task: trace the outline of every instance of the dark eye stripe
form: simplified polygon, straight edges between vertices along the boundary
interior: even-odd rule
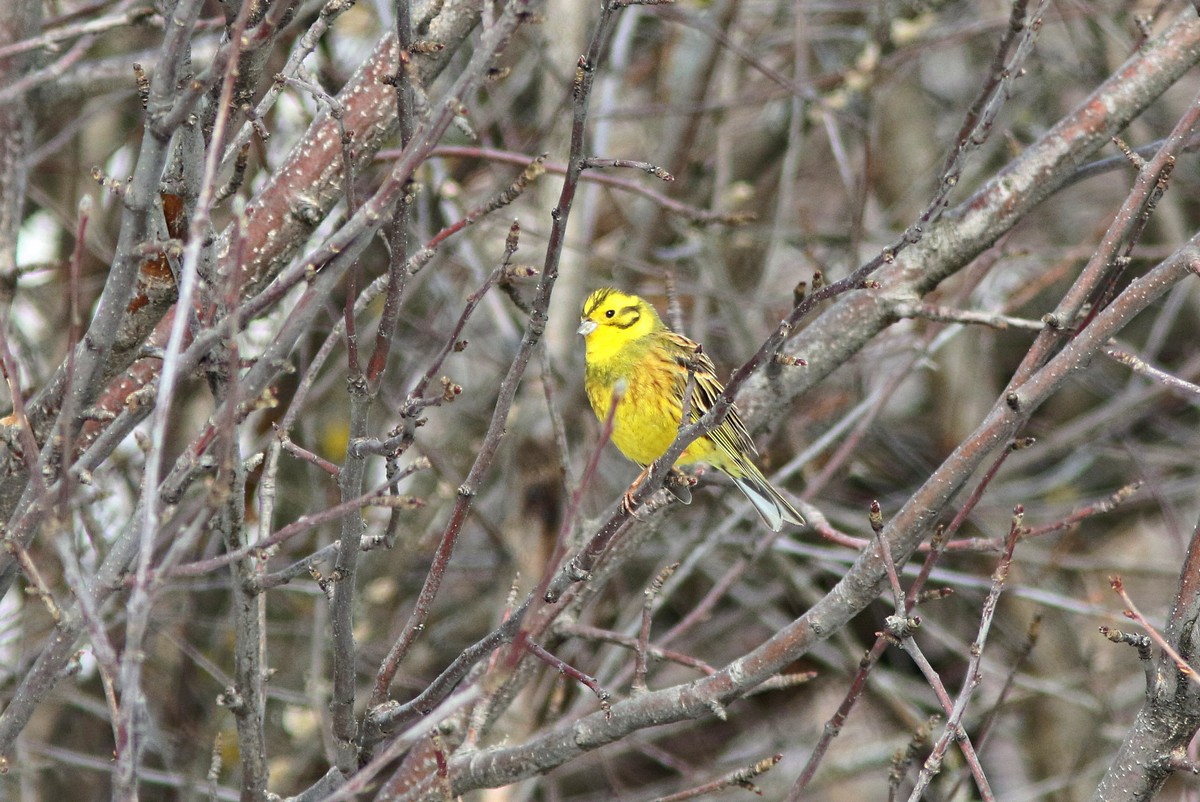
[[[622,309],[618,312],[617,318],[613,321],[612,325],[622,329],[626,329],[637,323],[640,318],[640,314],[636,306],[629,306]]]

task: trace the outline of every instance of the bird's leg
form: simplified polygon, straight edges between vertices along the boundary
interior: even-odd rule
[[[675,496],[678,501],[686,505],[691,503],[691,488],[697,484],[697,479],[676,467],[672,467],[671,471],[664,483],[664,487]],[[637,518],[635,513],[636,505],[633,497],[639,487],[648,476],[654,465],[653,463],[644,468],[625,492],[622,499],[622,505],[625,511]]]
[[[633,496],[636,491],[647,477],[654,464],[644,467],[624,494],[622,500],[622,508],[630,515],[636,517],[635,513],[636,505]]]

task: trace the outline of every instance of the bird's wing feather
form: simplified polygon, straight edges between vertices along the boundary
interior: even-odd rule
[[[673,359],[682,367],[691,370],[695,377],[695,384],[690,406],[692,423],[710,410],[725,389],[717,378],[715,365],[696,342],[676,333],[664,331]],[[757,455],[756,447],[737,411],[736,406],[732,406],[720,425],[708,435],[711,439],[739,463]],[[688,374],[686,370],[679,373],[672,391],[681,404],[686,390]]]

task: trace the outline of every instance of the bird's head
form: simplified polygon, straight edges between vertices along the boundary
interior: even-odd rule
[[[610,288],[603,288],[593,292],[584,303],[578,333],[584,336],[590,348],[628,342],[664,328],[664,324],[653,306],[640,297]]]

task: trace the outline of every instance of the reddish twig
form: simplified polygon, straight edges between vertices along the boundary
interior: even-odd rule
[[[609,693],[602,688],[594,678],[576,669],[552,654],[539,644],[533,641],[525,640],[524,647],[528,652],[552,667],[561,674],[578,682],[591,690],[596,696],[603,711],[607,712],[611,710]]]
[[[1149,622],[1136,606],[1124,588],[1123,579],[1119,576],[1113,576],[1110,581],[1111,586],[1127,607],[1123,612],[1126,617],[1132,620],[1144,628],[1149,636],[1171,660],[1178,671],[1194,683],[1200,684],[1200,676],[1153,624]]]
[[[560,621],[555,624],[554,631],[558,635],[575,637],[615,644],[624,648],[635,651],[643,647],[638,638],[578,623],[567,623]],[[696,669],[707,675],[714,674],[717,670],[704,661],[673,650],[664,649],[652,644],[646,644],[644,648],[647,655],[657,660],[665,660]]]

